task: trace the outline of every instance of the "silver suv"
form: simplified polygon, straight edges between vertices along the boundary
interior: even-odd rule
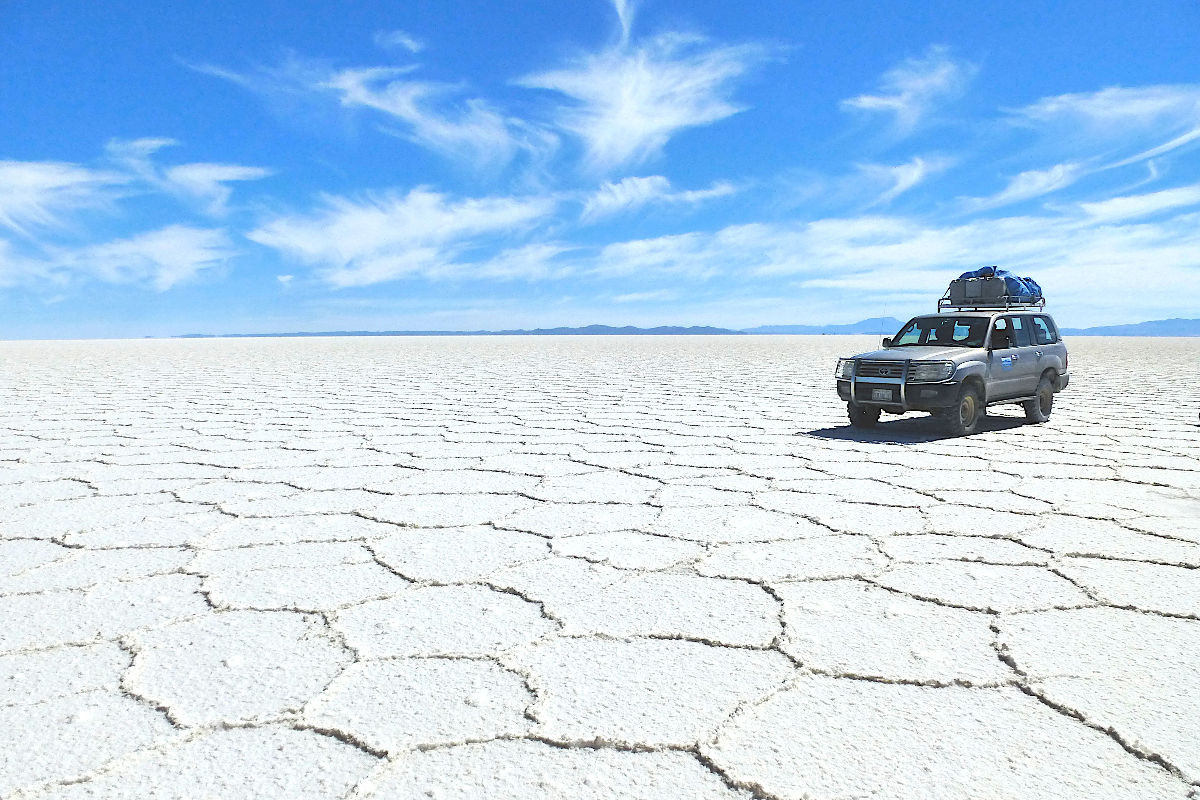
[[[962,310],[914,317],[893,337],[883,339],[883,349],[839,360],[836,370],[837,392],[847,403],[850,423],[857,427],[874,427],[883,411],[896,414],[915,410],[932,412],[956,436],[977,432],[987,406],[1010,403],[1021,404],[1030,423],[1044,423],[1051,413],[1054,395],[1069,384],[1068,355],[1052,317],[1038,310],[1009,308],[1002,310]]]

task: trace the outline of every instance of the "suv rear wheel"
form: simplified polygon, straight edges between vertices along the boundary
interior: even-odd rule
[[[857,405],[853,403],[848,403],[847,406],[849,418],[852,426],[862,428],[870,428],[875,426],[880,417],[881,409],[877,407],[869,407]]]
[[[1052,411],[1054,392],[1054,381],[1049,373],[1042,376],[1038,384],[1034,398],[1022,404],[1028,421],[1032,423],[1043,423],[1047,421]]]
[[[960,393],[958,401],[955,405],[948,408],[940,415],[948,431],[955,436],[971,435],[977,432],[985,412],[984,404],[979,390],[971,385],[965,385]]]

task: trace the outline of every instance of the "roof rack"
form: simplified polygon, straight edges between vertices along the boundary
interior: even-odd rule
[[[962,303],[955,303],[951,301],[949,291],[938,300],[937,309],[939,313],[946,311],[999,311],[1022,310],[1043,310],[1046,303],[1044,296],[1033,300],[1012,295],[1008,295],[992,298],[982,302]]]

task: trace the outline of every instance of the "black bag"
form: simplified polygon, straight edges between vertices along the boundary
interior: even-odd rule
[[[952,280],[949,289],[950,304],[958,306],[978,306],[1005,305],[1004,299],[1007,293],[1005,280],[1001,277],[985,277],[981,278],[961,278]]]

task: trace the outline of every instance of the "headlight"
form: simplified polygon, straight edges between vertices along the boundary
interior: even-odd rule
[[[853,376],[854,363],[853,359],[839,359],[835,372],[836,378],[849,380]]]
[[[933,362],[917,362],[912,364],[909,380],[913,382],[938,382],[948,379],[956,371],[953,362],[935,361]]]

